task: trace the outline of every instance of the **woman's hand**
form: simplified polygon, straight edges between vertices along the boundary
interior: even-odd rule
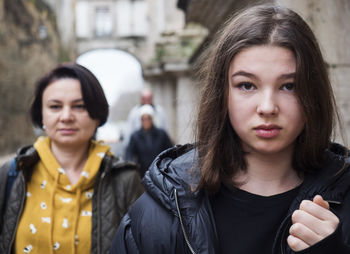
[[[322,240],[334,232],[339,224],[339,220],[337,216],[329,210],[329,203],[323,199],[320,195],[316,195],[312,201],[308,200],[303,200],[300,205],[298,210],[294,211],[292,215],[292,220],[293,224],[290,228],[289,232],[290,234],[287,239],[288,244],[293,251],[300,251],[305,249],[313,245]]]

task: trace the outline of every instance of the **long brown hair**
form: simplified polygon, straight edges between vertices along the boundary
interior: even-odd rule
[[[294,168],[299,172],[318,170],[323,162],[325,151],[330,146],[332,133],[335,121],[338,116],[335,104],[335,100],[325,64],[317,41],[311,29],[301,17],[293,11],[286,8],[274,5],[259,5],[250,8],[229,19],[218,34],[217,39],[211,48],[200,68],[199,79],[203,88],[198,110],[198,116],[196,124],[196,141],[201,171],[201,176],[198,189],[204,188],[210,192],[216,192],[224,180],[229,179],[239,170],[245,170],[247,166],[239,138],[231,126],[228,116],[228,72],[230,64],[236,54],[245,48],[260,45],[274,45],[284,47],[291,50],[294,54],[296,59],[296,66],[295,89],[306,118],[306,124],[304,129],[297,139],[292,163]]]

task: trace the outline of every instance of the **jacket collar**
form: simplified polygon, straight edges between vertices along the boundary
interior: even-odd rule
[[[33,146],[32,145],[30,146],[26,146],[22,147],[17,150],[17,155],[16,160],[17,166],[17,170],[21,171],[22,170],[26,169],[26,168],[34,166],[40,158],[37,152]]]

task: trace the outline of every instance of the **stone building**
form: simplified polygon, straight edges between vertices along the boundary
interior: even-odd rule
[[[15,0],[0,0],[0,68],[0,90],[2,97],[0,113],[1,123],[0,154],[12,153],[18,146],[33,142],[33,131],[26,115],[34,81],[50,68],[62,61],[74,60],[82,53],[96,49],[105,48],[120,49],[134,56],[142,64],[144,82],[153,90],[155,103],[163,105],[168,117],[171,136],[176,143],[185,143],[193,141],[193,124],[200,87],[196,82],[194,67],[206,46],[210,44],[221,24],[232,14],[249,5],[265,2],[272,2],[292,8],[303,16],[315,32],[318,38],[327,63],[343,118],[345,130],[350,138],[350,87],[348,83],[350,79],[350,50],[348,46],[350,39],[350,0],[166,0],[37,0],[33,1]]]
[[[170,38],[184,28],[184,13],[176,7],[176,0],[35,0],[31,1],[19,0],[0,0],[0,51],[2,56],[0,60],[1,71],[0,90],[3,96],[2,105],[0,111],[1,121],[0,126],[2,130],[0,142],[0,155],[14,152],[20,146],[32,143],[34,138],[34,132],[27,115],[28,108],[35,81],[56,64],[67,61],[73,61],[80,55],[91,50],[104,48],[122,50],[134,56],[144,66],[151,65],[163,57],[164,53],[158,43],[163,37]],[[164,85],[161,89],[156,89],[154,99],[156,103],[163,104],[169,114],[173,112],[173,103],[175,99],[171,86]],[[171,132],[175,133],[175,124],[170,124]],[[152,83],[148,82],[148,86],[153,87]],[[171,114],[168,119],[173,119]]]
[[[1,96],[0,105],[0,155],[14,152],[19,146],[31,143],[33,139],[33,129],[28,118],[27,114],[32,92],[36,79],[54,66],[60,61],[65,61],[67,55],[66,50],[60,43],[59,35],[56,26],[55,15],[46,3],[41,1],[9,0],[0,0],[0,92]]]
[[[75,0],[75,34],[76,38],[75,43],[77,56],[89,51],[96,49],[116,49],[124,51],[132,55],[139,61],[142,66],[144,75],[145,85],[151,88],[154,93],[154,102],[163,106],[168,116],[170,132],[173,140],[177,140],[177,125],[175,116],[176,112],[176,97],[174,87],[171,83],[161,84],[159,87],[159,82],[155,82],[146,74],[148,69],[161,65],[169,52],[174,57],[178,60],[188,59],[186,53],[181,51],[176,45],[178,41],[178,35],[183,33],[184,23],[184,13],[176,7],[176,0],[102,0]],[[172,45],[173,49],[165,51],[163,45]],[[112,109],[116,107],[112,104]],[[131,101],[136,98],[130,98]]]

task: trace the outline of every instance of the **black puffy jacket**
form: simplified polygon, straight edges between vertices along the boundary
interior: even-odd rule
[[[101,164],[94,188],[94,194],[92,200],[92,223],[91,246],[91,253],[96,254],[108,254],[113,237],[122,218],[132,203],[142,194],[143,189],[136,165],[125,162],[120,159],[113,156],[106,155]],[[12,187],[4,214],[1,214],[0,219],[4,218],[0,232],[0,254],[10,254],[12,250],[16,234],[17,227],[24,205],[26,198],[26,182],[30,180],[33,168],[39,159],[38,154],[33,146],[20,149],[16,158],[17,169],[19,173]]]
[[[208,195],[203,191],[191,192],[198,182],[199,178],[196,159],[196,152],[191,145],[175,147],[160,154],[153,163],[143,180],[146,191],[133,205],[122,221],[112,245],[111,254],[138,253],[218,253],[219,246],[213,214]],[[305,176],[304,181],[297,196],[291,205],[285,220],[281,223],[271,254],[286,254],[295,253],[289,248],[286,240],[291,223],[291,214],[298,208],[301,201],[305,199],[312,199],[317,193],[330,203],[332,211],[339,217],[341,223],[335,232],[318,243],[298,253],[321,254],[341,254],[350,253],[350,165],[344,161],[349,159],[344,157],[341,152],[344,148],[334,144],[328,153],[329,157],[323,168],[316,173]],[[342,173],[336,173],[343,168]]]

